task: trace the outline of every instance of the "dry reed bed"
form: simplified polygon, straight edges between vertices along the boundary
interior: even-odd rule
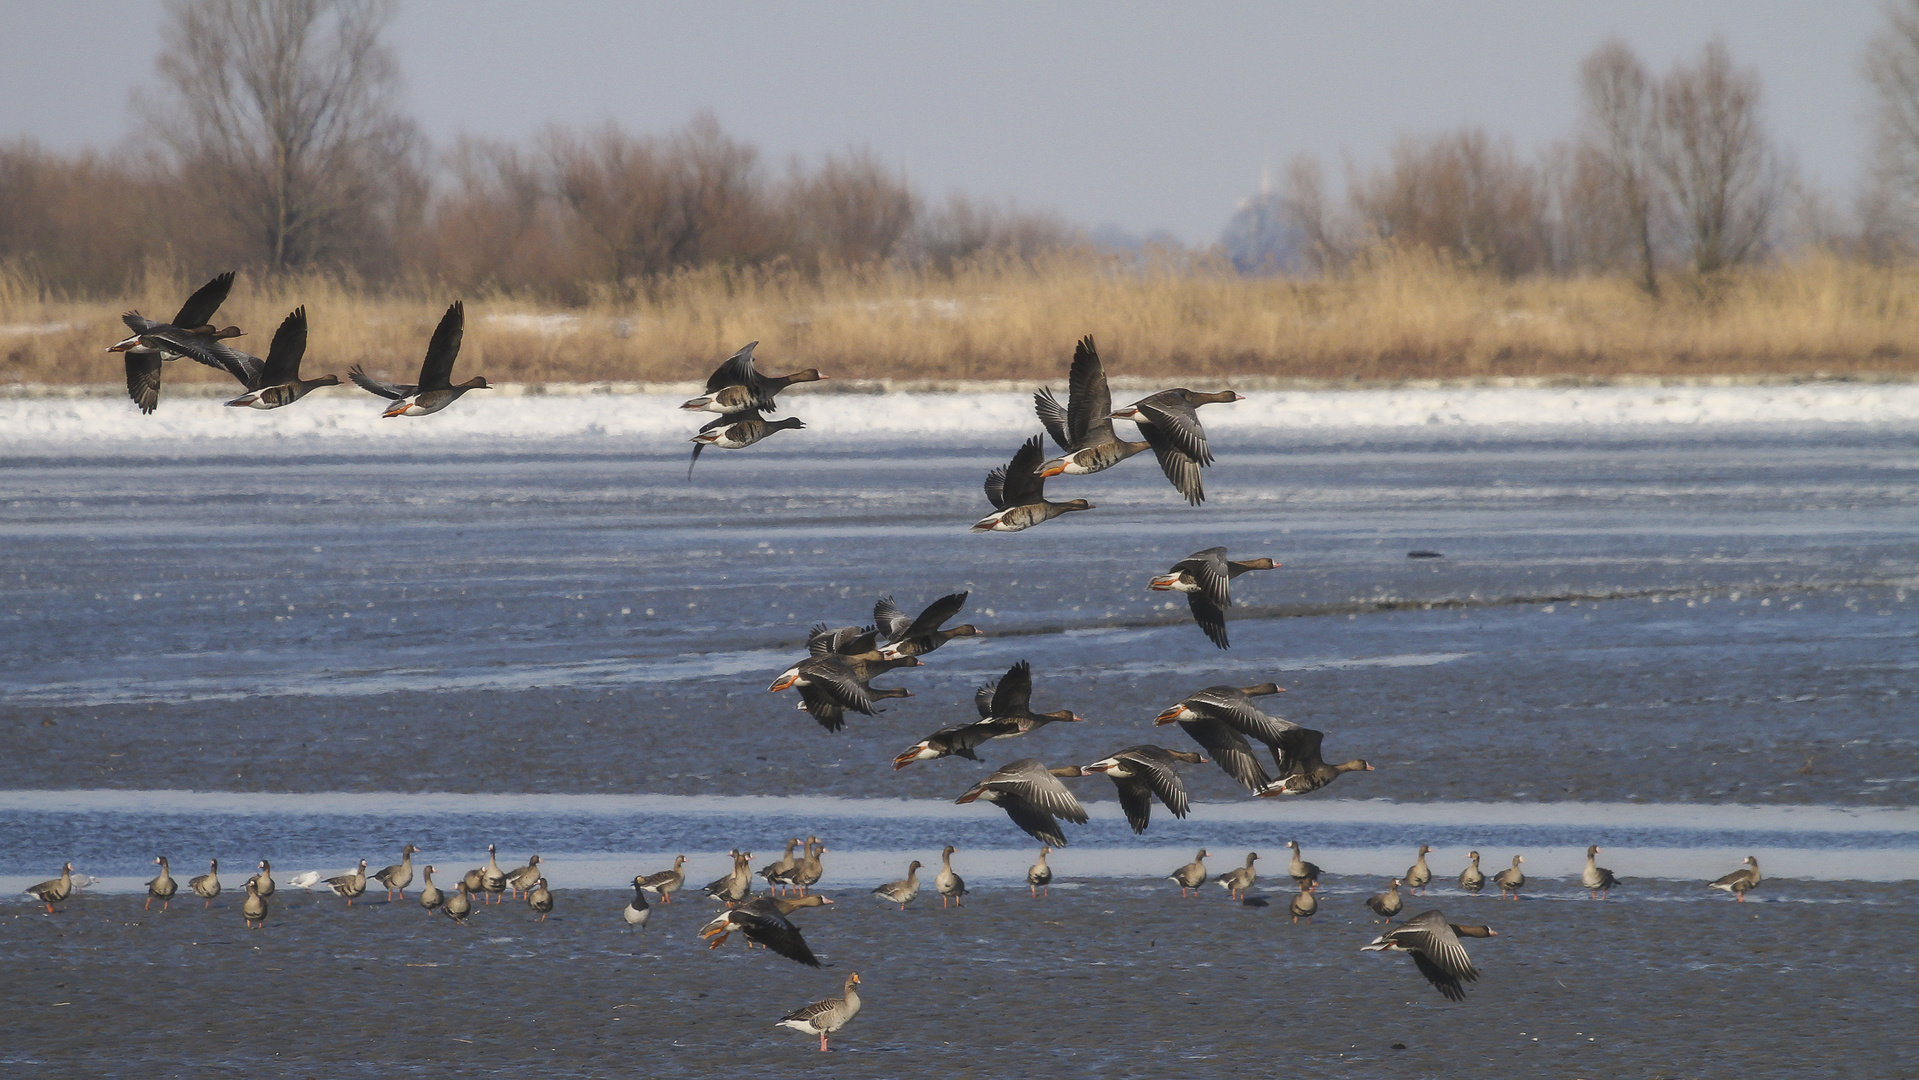
[[[512,297],[468,297],[468,327],[458,372],[517,382],[675,382],[700,377],[739,344],[757,339],[767,369],[818,367],[837,377],[933,380],[1058,380],[1077,335],[1095,333],[1110,372],[1148,377],[1253,375],[1330,381],[1477,378],[1919,375],[1919,271],[1815,257],[1700,283],[1674,280],[1657,302],[1619,279],[1502,279],[1464,271],[1418,253],[1399,253],[1328,280],[1248,279],[1201,265],[1162,269],[1069,255],[1033,263],[983,261],[946,274],[885,268],[835,271],[816,278],[789,272],[705,270],[647,282],[629,299],[558,310]],[[247,329],[241,345],[262,354],[280,317],[304,303],[313,321],[307,373],[343,372],[352,362],[399,377],[412,374],[447,300],[424,288],[356,289],[324,277],[261,281],[243,276],[218,319]],[[0,384],[102,384],[121,380],[119,359],[101,350],[121,335],[121,309],[167,318],[197,281],[153,273],[140,293],[109,302],[78,302],[45,296],[22,280],[0,278]],[[196,364],[170,365],[175,384],[226,378]]]

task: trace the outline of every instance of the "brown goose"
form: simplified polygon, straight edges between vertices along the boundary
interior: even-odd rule
[[[888,642],[880,651],[881,658],[894,659],[904,656],[922,656],[937,649],[948,641],[958,637],[983,636],[983,632],[970,623],[940,630],[942,624],[959,613],[969,596],[967,591],[942,597],[926,607],[916,618],[908,620],[895,604],[891,596],[880,598],[873,610],[875,624]]]
[[[155,863],[161,867],[158,875],[147,883],[148,898],[142,909],[148,909],[153,898],[163,899],[163,911],[170,907],[170,899],[177,891],[177,882],[171,877],[167,857],[156,857]]]
[[[446,897],[434,883],[432,877],[434,870],[434,866],[426,865],[422,871],[424,885],[418,896],[418,902],[429,914],[444,904]]]
[[[298,373],[306,349],[308,332],[306,312],[303,305],[287,316],[273,337],[267,355],[247,393],[226,402],[227,406],[270,410],[293,404],[318,387],[340,385],[338,375],[329,374],[310,380],[302,379]]]
[[[386,417],[427,415],[443,410],[469,390],[492,388],[484,377],[476,376],[460,384],[450,383],[450,375],[462,344],[464,316],[463,302],[455,301],[447,310],[432,336],[420,372],[418,384],[392,384],[371,377],[357,364],[348,372],[352,381],[369,392],[394,402],[382,414]]]
[[[975,704],[980,717],[978,721],[941,729],[897,755],[894,760],[896,770],[919,761],[935,760],[952,754],[978,761],[976,748],[989,740],[1020,736],[1054,722],[1083,722],[1084,718],[1066,708],[1047,713],[1033,713],[1030,708],[1032,681],[1030,664],[1021,660],[1012,666],[993,687],[980,687],[975,694]]]
[[[684,410],[727,414],[745,412],[771,412],[775,407],[775,397],[782,390],[794,384],[819,381],[829,378],[810,368],[780,376],[765,376],[757,372],[752,355],[759,342],[749,343],[726,360],[710,375],[703,395],[687,401],[680,407]]]
[[[1258,793],[1274,783],[1274,779],[1265,772],[1260,760],[1243,734],[1219,719],[1208,717],[1177,720],[1182,730],[1205,750],[1224,772],[1251,792]]]
[[[263,898],[269,898],[275,893],[276,887],[270,862],[263,859],[258,863],[258,872],[249,880],[254,884],[259,895]]]
[[[784,877],[796,867],[797,861],[794,855],[794,850],[801,842],[798,838],[792,838],[787,841],[781,858],[757,871],[777,896],[785,887]]]
[[[1246,892],[1256,883],[1257,877],[1253,866],[1259,856],[1256,852],[1249,852],[1244,867],[1234,869],[1218,876],[1214,881],[1226,889],[1233,899],[1243,899]]]
[[[540,922],[544,922],[554,907],[554,900],[544,877],[538,877],[526,894],[526,900],[530,908],[540,914]]]
[[[496,845],[488,844],[489,858],[487,865],[481,869],[481,889],[489,898],[491,903],[500,903],[506,890],[507,880],[506,872],[500,867],[497,861]]]
[[[876,699],[913,696],[903,688],[877,688],[870,685],[871,679],[896,668],[922,666],[922,662],[915,657],[907,656],[889,660],[830,651],[812,656],[788,669],[769,686],[769,692],[777,693],[796,686],[801,694],[800,708],[810,714],[828,731],[836,732],[844,728],[844,713],[849,710],[870,716],[879,711],[873,704]]]
[[[1413,917],[1362,947],[1362,951],[1395,951],[1411,954],[1419,972],[1449,1000],[1459,1001],[1464,999],[1463,982],[1476,981],[1478,974],[1459,939],[1463,937],[1488,938],[1498,934],[1484,925],[1449,924],[1442,912],[1433,909]]]
[[[210,868],[207,874],[193,877],[189,882],[189,887],[192,892],[205,900],[204,908],[210,908],[212,901],[220,895],[221,885],[218,873],[217,858],[210,861]]]
[[[1611,870],[1596,865],[1595,856],[1603,850],[1595,844],[1588,847],[1586,864],[1581,877],[1581,885],[1589,890],[1589,898],[1607,899],[1610,888],[1618,885],[1618,879]]]
[[[1415,863],[1408,869],[1403,877],[1404,884],[1416,894],[1420,893],[1431,881],[1432,875],[1426,861],[1426,856],[1432,849],[1423,843],[1418,850]]]
[[[1194,897],[1199,897],[1199,891],[1209,876],[1203,860],[1209,855],[1205,849],[1199,849],[1193,862],[1179,868],[1167,876],[1181,886],[1182,898],[1187,897],[1189,889]]]
[[[998,805],[1018,827],[1034,838],[1058,848],[1068,845],[1059,827],[1056,816],[1083,826],[1088,819],[1085,810],[1058,778],[1084,775],[1078,767],[1050,769],[1037,759],[1026,757],[995,771],[956,799],[956,804],[967,804],[982,799]]]
[[[1197,625],[1218,648],[1225,649],[1229,647],[1225,616],[1232,606],[1229,581],[1245,572],[1274,569],[1281,565],[1268,558],[1237,561],[1227,560],[1225,547],[1214,547],[1197,552],[1176,563],[1167,573],[1155,576],[1149,581],[1149,589],[1156,591],[1176,591],[1186,594],[1190,610]]]
[[[484,878],[484,871],[480,868],[475,868],[465,872],[462,878],[462,882],[467,887],[467,891],[473,895],[477,896],[481,894]]]
[[[777,874],[774,882],[786,891],[797,891],[798,886],[797,880],[800,868],[805,859],[813,855],[815,847],[819,842],[817,836],[808,836],[800,850],[800,856],[791,867]]]
[[[1193,694],[1159,713],[1155,720],[1156,725],[1175,723],[1213,753],[1225,771],[1257,794],[1274,783],[1252,753],[1249,738],[1267,746],[1277,766],[1284,770],[1290,767],[1289,760],[1307,747],[1308,737],[1300,725],[1264,713],[1250,699],[1285,692],[1272,682],[1246,687],[1212,686]]]
[[[1524,873],[1519,868],[1524,861],[1522,856],[1515,855],[1511,866],[1493,875],[1492,880],[1501,890],[1501,898],[1516,900],[1526,880]]]
[[[1030,867],[1027,873],[1030,894],[1034,898],[1040,898],[1042,889],[1045,897],[1050,898],[1050,883],[1054,875],[1047,861],[1047,857],[1053,849],[1048,845],[1043,845],[1039,853],[1037,862]]]
[[[812,847],[810,854],[805,854],[795,868],[790,879],[793,885],[804,895],[823,877],[823,862],[820,857],[829,850],[824,842],[816,842]]]
[[[542,874],[539,868],[540,856],[536,854],[529,856],[528,864],[509,872],[507,884],[510,892],[517,898],[531,887],[533,882],[541,878]]]
[[[826,999],[809,1004],[786,1015],[777,1024],[810,1034],[818,1034],[822,1053],[828,1050],[828,1035],[840,1030],[856,1016],[861,1007],[861,1001],[855,989],[861,982],[858,972],[852,972],[847,976],[843,997]]]
[[[410,856],[419,850],[414,845],[408,843],[403,846],[401,860],[398,864],[387,866],[372,876],[386,888],[388,902],[392,902],[395,891],[404,901],[404,888],[411,884],[414,874]]]
[[[1199,469],[1213,463],[1205,433],[1196,413],[1197,407],[1212,403],[1232,403],[1245,398],[1229,390],[1201,394],[1183,387],[1156,393],[1112,414],[1113,418],[1134,420],[1141,435],[1152,448],[1166,477],[1191,505],[1197,506],[1205,500]]]
[[[1475,850],[1469,853],[1469,864],[1462,872],[1459,878],[1460,887],[1464,890],[1475,895],[1481,891],[1486,881],[1486,877],[1480,868],[1480,853]]]
[[[242,909],[243,918],[248,929],[262,928],[269,912],[269,907],[265,898],[259,894],[256,878],[249,878],[245,883],[246,896],[243,902]]]
[[[755,444],[783,430],[802,430],[807,425],[794,416],[778,420],[764,420],[757,412],[747,411],[724,415],[704,426],[699,433],[690,440],[694,445],[688,473],[689,481],[701,452],[708,446],[724,449],[741,449]]]
[[[123,319],[134,333],[106,350],[124,353],[126,382],[129,394],[144,415],[157,409],[163,363],[185,356],[212,367],[227,368],[223,357],[213,350],[221,340],[243,335],[237,326],[216,329],[209,323],[230,292],[235,275],[229,271],[210,280],[188,298],[170,323],[158,323],[128,311]]]
[[[1760,884],[1761,874],[1756,856],[1748,855],[1741,868],[1710,883],[1708,887],[1723,890],[1733,893],[1738,901],[1743,902],[1745,894]]]
[[[985,482],[984,491],[995,512],[972,525],[972,531],[1018,532],[1043,523],[1066,513],[1094,509],[1094,505],[1083,499],[1076,499],[1065,502],[1051,502],[1044,498],[1044,480],[1039,471],[1042,455],[1041,436],[1034,436],[1023,444],[1008,464],[991,471]]]
[[[48,915],[54,914],[54,904],[63,902],[70,898],[74,888],[71,862],[66,862],[60,877],[28,887],[26,893],[46,905]]]
[[[1290,840],[1287,845],[1291,850],[1289,865],[1289,875],[1300,889],[1308,892],[1316,890],[1321,871],[1318,865],[1303,860],[1300,845],[1296,840]]]
[[[1331,783],[1344,773],[1356,771],[1374,771],[1374,767],[1363,759],[1354,759],[1338,765],[1328,765],[1321,757],[1323,733],[1316,730],[1300,727],[1291,733],[1280,763],[1283,777],[1256,794],[1262,797],[1306,794],[1320,789]]]
[[[1167,750],[1155,745],[1143,744],[1131,747],[1082,767],[1084,772],[1102,772],[1115,782],[1121,807],[1135,834],[1142,834],[1148,826],[1153,798],[1157,797],[1176,818],[1185,819],[1189,810],[1189,799],[1174,763],[1205,764],[1207,759],[1193,752]]]
[[[788,917],[799,909],[833,904],[831,899],[818,893],[796,898],[759,897],[738,907],[727,910],[700,929],[699,934],[711,948],[719,948],[735,930],[742,933],[750,943],[761,945],[781,956],[807,966],[820,968],[821,964],[804,940],[801,928]]]
[[[458,924],[464,925],[471,913],[473,891],[464,878],[458,885],[455,891],[446,895],[441,909]]]
[[[1113,430],[1110,389],[1093,339],[1089,334],[1078,341],[1069,373],[1069,403],[1063,408],[1048,387],[1034,394],[1035,410],[1047,433],[1066,454],[1041,465],[1040,476],[1086,475],[1103,471],[1150,447],[1146,441],[1130,442],[1118,439]]]
[[[943,909],[947,908],[949,899],[954,906],[962,906],[962,899],[967,891],[964,879],[952,870],[951,857],[958,849],[948,844],[942,851],[942,868],[935,879],[935,890],[941,896]]]
[[[353,900],[363,894],[366,888],[367,880],[366,870],[367,864],[366,860],[360,860],[357,871],[329,878],[323,882],[332,892],[346,899],[348,908],[352,906]]]
[[[881,885],[873,889],[872,893],[889,902],[898,904],[903,912],[906,905],[916,899],[921,888],[916,873],[924,865],[916,859],[909,863],[907,874],[905,878]]]
[[[657,894],[663,904],[671,903],[671,894],[684,886],[684,877],[683,869],[687,856],[678,855],[671,869],[642,877],[638,881],[639,887]]]
[[[752,893],[752,875],[749,863],[753,853],[736,849],[729,852],[734,860],[733,869],[726,875],[710,883],[703,890],[708,896],[726,903],[729,907],[744,902]]]
[[[1403,900],[1399,891],[1402,883],[1402,878],[1392,878],[1389,890],[1367,898],[1365,904],[1377,916],[1389,921],[1403,909]]]
[[[1302,888],[1292,901],[1290,907],[1292,921],[1295,925],[1302,919],[1309,919],[1317,912],[1318,904],[1316,897],[1311,890]]]

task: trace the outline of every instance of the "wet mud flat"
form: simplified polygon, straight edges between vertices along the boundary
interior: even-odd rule
[[[627,930],[618,914],[629,893],[559,889],[555,914],[542,925],[522,902],[478,910],[466,927],[374,893],[349,910],[335,896],[281,892],[265,931],[246,932],[232,891],[207,912],[196,897],[147,912],[136,895],[83,896],[54,917],[11,903],[0,917],[0,948],[11,960],[11,991],[0,1004],[0,1064],[45,1075],[391,1075],[528,1069],[541,1076],[1156,1076],[1224,1073],[1353,1076],[1694,1076],[1785,1077],[1827,1075],[1843,1054],[1847,1077],[1913,1076],[1919,1064],[1910,1021],[1919,1002],[1919,908],[1908,884],[1770,881],[1745,905],[1693,883],[1649,881],[1592,902],[1561,880],[1516,903],[1444,889],[1407,901],[1407,914],[1438,906],[1457,920],[1490,923],[1500,936],[1468,944],[1482,976],[1459,1005],[1442,1000],[1403,957],[1359,953],[1376,928],[1360,903],[1376,882],[1329,877],[1317,918],[1291,926],[1284,878],[1255,889],[1271,906],[1237,905],[1211,885],[1200,900],[1181,900],[1170,882],[1061,880],[1049,899],[1030,900],[1023,885],[983,883],[961,909],[942,911],[930,888],[903,913],[856,888],[834,889],[831,874],[821,887],[837,903],[797,917],[827,967],[814,971],[733,941],[708,951],[694,934],[717,906],[694,896],[656,909],[648,931]],[[837,993],[849,970],[861,972],[865,1009],[824,1056],[807,1036],[773,1026],[788,1009]]]

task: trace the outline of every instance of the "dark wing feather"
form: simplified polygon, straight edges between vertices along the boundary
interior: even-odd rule
[[[449,308],[436,328],[428,347],[421,369],[419,388],[426,391],[450,388],[450,374],[462,344],[464,316],[463,301],[455,301]]]
[[[1007,814],[1014,824],[1031,836],[1045,843],[1062,848],[1069,845],[1055,818],[1044,810],[1017,798],[1001,800],[998,804]]]
[[[1111,414],[1113,410],[1107,380],[1092,337],[1088,335],[1077,343],[1071,370],[1067,429],[1073,441],[1073,449],[1082,448],[1093,443],[1113,440]]]
[[[1004,491],[1007,472],[1006,467],[1002,466],[994,469],[989,473],[984,483],[984,491],[991,505],[997,510],[1005,510],[1010,506],[1006,501]]]
[[[705,391],[710,395],[730,386],[738,385],[746,387],[757,395],[758,389],[756,385],[757,374],[751,354],[759,342],[755,341],[746,345],[722,363],[708,378]]]
[[[989,719],[993,717],[993,703],[996,691],[995,687],[978,687],[975,696],[975,704],[981,719]]]
[[[349,377],[352,382],[373,394],[392,400],[400,400],[417,392],[418,387],[412,385],[394,384],[377,379],[367,374],[361,366],[357,363],[349,369]]]
[[[1188,795],[1179,776],[1173,767],[1171,758],[1157,746],[1141,746],[1122,751],[1122,755],[1146,770],[1140,781],[1149,787],[1178,819],[1186,817],[1190,807]]]
[[[889,644],[898,642],[909,636],[908,631],[913,624],[896,605],[891,595],[882,598],[874,605],[873,616],[875,624],[884,635]]]
[[[844,998],[833,998],[812,1003],[795,1010],[782,1017],[783,1021],[789,1020],[810,1021],[822,1014],[841,1006],[844,1002]]]
[[[1214,605],[1223,609],[1231,607],[1230,590],[1230,577],[1224,556],[1226,551],[1225,547],[1214,547],[1193,554],[1175,564],[1172,569],[1190,574],[1203,592]]]
[[[841,664],[829,662],[809,662],[805,673],[812,686],[841,707],[867,715],[873,715],[873,700],[866,689],[852,673]]]
[[[802,709],[812,715],[817,722],[829,732],[837,732],[843,729],[845,710],[831,698],[817,688],[810,685],[802,685],[798,687]]]
[[[820,967],[820,962],[807,945],[798,926],[774,912],[752,911],[736,911],[732,920],[749,941],[765,946],[779,955],[807,966]]]
[[[926,636],[938,631],[943,623],[955,616],[963,607],[968,597],[968,591],[944,596],[929,604],[902,632],[892,633],[892,640],[899,640]],[[879,612],[876,607],[876,619]]]
[[[1048,388],[1043,388],[1034,395],[1036,413],[1047,433],[1062,450],[1072,451],[1073,447],[1067,427],[1067,413]]]
[[[1323,732],[1303,727],[1294,727],[1274,748],[1276,762],[1282,773],[1282,778],[1298,775],[1317,768],[1324,764],[1321,755]]]
[[[1141,778],[1115,779],[1120,803],[1125,816],[1135,834],[1142,834],[1149,825],[1152,801],[1152,788]]]
[[[215,277],[195,291],[183,304],[172,322],[176,326],[186,328],[196,328],[210,323],[214,315],[227,298],[235,278],[234,272],[226,272]]]
[[[1024,442],[1007,466],[999,473],[1002,502],[995,505],[1001,508],[1040,502],[1044,499],[1044,481],[1037,472],[1043,461],[1043,438],[1037,435]],[[988,479],[988,494],[991,499],[992,479]]]
[[[1142,436],[1152,449],[1165,476],[1190,504],[1196,506],[1204,502],[1205,497],[1199,465],[1194,459],[1177,449],[1163,432],[1151,425],[1141,425],[1139,429]]]
[[[1274,779],[1266,774],[1260,761],[1243,735],[1215,718],[1179,721],[1179,726],[1210,755],[1223,771],[1250,791],[1261,791],[1272,783]]]
[[[1219,648],[1226,649],[1229,645],[1225,622],[1225,610],[1217,605],[1202,591],[1186,594],[1190,610],[1195,621],[1210,640]]]
[[[227,361],[216,348],[218,343],[211,337],[195,334],[174,326],[152,324],[144,331],[138,331],[144,343],[158,343],[168,352],[191,359],[210,367],[227,370]],[[127,318],[128,325],[133,325],[133,319]]]
[[[162,361],[158,352],[144,348],[135,348],[124,353],[127,386],[129,395],[143,414],[151,414],[157,407],[161,382]]]
[[[288,315],[273,336],[260,378],[260,386],[272,386],[290,383],[298,379],[300,364],[307,346],[308,327],[305,309],[301,306]]]
[[[1087,822],[1086,812],[1072,792],[1037,759],[1024,759],[995,773],[997,780],[989,779],[999,789],[1034,807],[1078,824]]]
[[[1166,434],[1171,444],[1193,459],[1201,466],[1210,465],[1212,461],[1205,434],[1194,407],[1180,397],[1159,393],[1143,400],[1134,406],[1152,425]]]
[[[1029,712],[1032,685],[1030,664],[1023,660],[1013,665],[999,681],[992,693],[990,716],[999,717],[1023,716]]]

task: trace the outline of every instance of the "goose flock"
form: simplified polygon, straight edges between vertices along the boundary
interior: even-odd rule
[[[1252,797],[1305,796],[1372,765],[1361,757],[1330,764],[1323,756],[1325,734],[1266,712],[1259,702],[1285,691],[1269,683],[1207,686],[1158,711],[1144,728],[1177,725],[1197,750],[1134,742],[1088,763],[1051,764],[1033,755],[990,767],[955,797],[956,804],[989,803],[1043,847],[1026,877],[1030,899],[1050,897],[1050,853],[1069,844],[1068,826],[1085,826],[1089,816],[1069,783],[1100,774],[1113,783],[1125,819],[1136,835],[1148,831],[1155,802],[1179,820],[1191,809],[1181,769],[1214,764]],[[1193,508],[1204,504],[1203,471],[1215,461],[1198,410],[1245,400],[1232,390],[1163,389],[1116,410],[1094,340],[1087,335],[1075,345],[1064,405],[1048,387],[1033,395],[1039,427],[982,485],[992,512],[971,525],[973,532],[1014,533],[1097,507],[1085,498],[1048,499],[1047,479],[1098,475],[1149,449],[1170,486]],[[882,701],[913,696],[902,686],[873,686],[874,679],[921,666],[949,641],[983,634],[972,624],[954,625],[970,595],[962,590],[933,600],[910,618],[890,594],[875,600],[869,625],[812,626],[803,656],[773,679],[769,692],[797,691],[797,706],[829,734],[846,730],[849,714],[873,717]],[[130,335],[108,348],[124,355],[128,393],[143,414],[157,409],[164,364],[184,358],[227,372],[246,390],[228,406],[269,410],[292,406],[318,387],[340,384],[337,375],[301,378],[309,315],[298,307],[277,328],[263,360],[229,344],[245,332],[214,324],[235,278],[226,272],[195,291],[168,323],[125,313]],[[781,858],[754,871],[751,850],[732,850],[733,869],[702,891],[724,907],[697,934],[713,950],[733,937],[809,968],[822,966],[795,917],[835,902],[817,891],[828,846],[816,836],[788,840]],[[1434,878],[1422,843],[1411,866],[1363,904],[1388,927],[1361,950],[1410,953],[1421,976],[1455,1002],[1479,976],[1460,939],[1497,936],[1487,925],[1452,922],[1436,908],[1397,923],[1408,893],[1421,896]],[[703,450],[748,448],[780,432],[807,427],[796,417],[773,419],[780,390],[828,378],[813,368],[771,377],[756,370],[752,341],[722,362],[682,410],[715,416],[693,435],[689,480]],[[895,771],[953,758],[976,762],[1000,740],[1024,738],[1051,724],[1089,722],[1070,708],[1034,711],[1034,668],[1023,659],[974,695],[977,718],[939,728],[892,757]],[[460,925],[513,897],[544,921],[556,905],[538,855],[509,871],[489,844],[487,864],[465,871],[444,890],[424,865],[415,903]],[[388,383],[354,365],[349,380],[382,400],[384,417],[433,415],[489,384],[482,375],[452,382],[464,328],[464,304],[455,300],[433,331],[415,384]],[[1218,649],[1228,649],[1233,582],[1246,574],[1280,568],[1271,558],[1233,558],[1226,547],[1197,551],[1145,580],[1146,590],[1185,593],[1194,624]],[[396,863],[368,875],[368,862],[329,878],[314,870],[288,878],[286,887],[329,890],[349,907],[377,884],[390,902],[405,902],[419,848],[406,842]],[[820,1049],[861,1012],[858,972],[847,974],[842,996],[815,1001],[780,1018],[778,1025],[818,1036]],[[1209,880],[1235,901],[1257,905],[1257,851],[1223,874],[1209,874],[1205,849],[1169,875],[1184,897],[1198,897]],[[635,876],[621,920],[640,930],[686,886],[683,854],[670,869]],[[1316,916],[1320,871],[1291,840],[1288,874],[1297,890],[1288,908],[1293,924]],[[241,913],[249,930],[265,928],[277,888],[269,861],[244,881]],[[946,844],[932,882],[943,908],[963,906],[969,891]],[[914,858],[901,879],[875,887],[871,894],[901,910],[918,900],[924,863]],[[26,890],[52,913],[79,888],[69,862],[59,877]],[[1591,846],[1580,883],[1601,900],[1620,883]],[[1742,900],[1761,881],[1756,857],[1710,885]],[[1489,878],[1505,899],[1517,899],[1528,881],[1518,856]],[[145,901],[169,907],[179,888],[163,855]],[[209,909],[223,892],[217,861],[187,886]],[[1475,850],[1457,881],[1464,892],[1477,895],[1488,881]],[[1120,419],[1136,425],[1138,440],[1122,439],[1113,426]],[[1061,455],[1046,457],[1048,437]]]

